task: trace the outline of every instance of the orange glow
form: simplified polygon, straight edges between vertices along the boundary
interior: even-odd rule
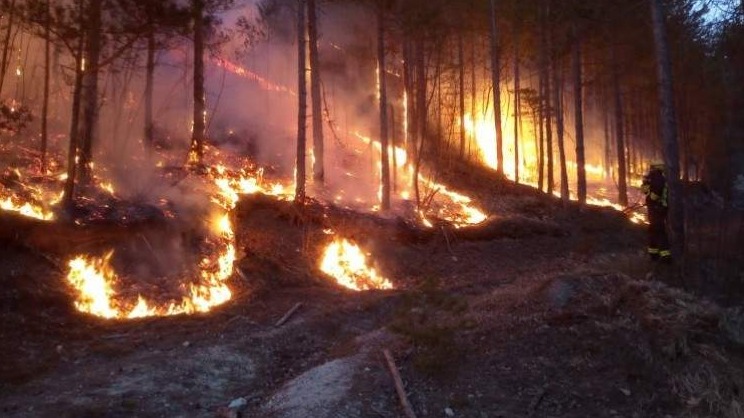
[[[378,275],[375,269],[368,266],[366,255],[362,251],[357,245],[345,239],[337,239],[330,244],[325,250],[321,259],[320,268],[323,272],[336,279],[337,283],[349,289],[358,291],[376,289],[393,289],[393,284],[389,280]]]

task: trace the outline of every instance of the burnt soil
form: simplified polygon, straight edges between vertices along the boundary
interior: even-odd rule
[[[453,188],[469,194],[493,216],[487,233],[447,231],[422,235],[402,222],[313,204],[306,211],[266,198],[244,199],[234,213],[240,259],[231,282],[233,300],[207,314],[126,321],[107,321],[77,313],[65,283],[61,255],[45,252],[9,233],[1,237],[0,273],[0,415],[6,417],[200,417],[227,416],[262,417],[397,417],[403,415],[382,350],[392,351],[415,413],[424,417],[743,417],[744,358],[741,310],[720,307],[702,297],[686,292],[674,266],[652,264],[643,257],[644,231],[610,209],[568,207],[529,188],[451,169]],[[334,237],[326,229],[356,241],[372,255],[376,269],[395,283],[396,290],[357,292],[341,289],[317,269],[321,249]],[[279,328],[274,323],[299,301],[304,305]],[[226,408],[234,399],[244,405]]]

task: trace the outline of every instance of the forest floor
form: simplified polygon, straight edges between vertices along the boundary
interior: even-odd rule
[[[62,272],[37,251],[5,241],[0,262],[0,415],[7,417],[398,417],[404,415],[381,350],[392,351],[414,411],[420,417],[744,417],[744,322],[741,309],[727,308],[683,290],[674,266],[656,265],[645,259],[643,230],[612,210],[562,208],[559,202],[526,187],[508,185],[486,175],[452,170],[447,175],[453,187],[471,195],[495,218],[511,221],[510,230],[496,238],[468,240],[441,234],[419,241],[408,239],[393,222],[377,222],[368,215],[324,218],[332,225],[306,221],[298,214],[266,204],[241,204],[237,210],[238,273],[232,278],[233,300],[207,314],[126,321],[99,320],[74,311]],[[395,284],[396,290],[356,292],[341,289],[317,269],[318,260],[327,227],[357,241],[374,256],[375,268]],[[281,327],[274,324],[299,301],[304,305]],[[519,228],[527,220],[552,226],[548,228]]]

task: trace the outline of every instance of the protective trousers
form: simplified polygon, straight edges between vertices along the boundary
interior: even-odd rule
[[[651,258],[655,260],[660,258],[667,259],[671,256],[667,234],[666,226],[667,212],[667,208],[660,205],[648,205],[648,212],[649,227],[648,232],[648,252]]]

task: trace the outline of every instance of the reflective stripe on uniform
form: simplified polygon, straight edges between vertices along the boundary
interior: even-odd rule
[[[648,249],[648,253],[651,254],[659,254],[660,252],[661,251],[657,248],[653,248],[649,247]]]
[[[671,255],[671,251],[669,250],[663,250],[659,252],[659,255],[662,257],[670,257]]]

